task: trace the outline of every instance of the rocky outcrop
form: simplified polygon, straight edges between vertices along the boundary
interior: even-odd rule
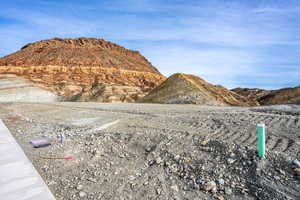
[[[258,98],[258,100],[261,104],[262,105],[282,104],[296,104],[300,105],[300,86],[292,88],[285,88],[277,90],[271,91],[267,95],[261,96],[263,97]]]
[[[28,79],[37,85],[41,85],[48,90],[62,97],[63,100],[68,101],[89,101],[120,102],[133,102],[140,97],[144,96],[149,91],[164,79],[161,75],[148,72],[141,72],[109,68],[89,67],[75,67],[53,66],[34,66],[26,67],[24,66],[20,67],[0,66],[0,74],[14,74]],[[107,90],[111,90],[108,88],[113,88],[109,94],[101,93]]]
[[[138,102],[153,103],[163,103],[190,104],[213,105],[222,105],[245,106],[254,106],[259,104],[255,101],[250,100],[229,90],[221,86],[215,85],[210,84],[204,80],[198,77],[193,75],[183,74],[178,73],[173,75],[170,77],[160,85],[154,89],[147,95]]]
[[[300,86],[296,87],[290,88],[285,88],[277,90],[265,90],[253,88],[239,88],[233,89],[233,91],[248,98],[258,101],[260,105],[264,105],[285,104],[296,104],[300,105]]]
[[[255,99],[255,100],[269,93],[270,91],[258,88],[235,88],[230,91],[232,91],[240,95],[241,95],[250,99]]]
[[[107,68],[123,69],[144,72],[150,72],[160,74],[156,68],[144,57],[137,51],[132,51],[113,43],[106,41],[102,39],[90,38],[66,39],[55,38],[48,40],[44,40],[37,42],[28,44],[21,48],[21,50],[0,59],[0,66],[73,66],[93,66]]]
[[[0,59],[0,74],[14,74],[26,78],[36,84],[41,85],[66,100],[87,101],[101,101],[110,102],[114,101],[121,102],[132,102],[143,96],[149,91],[161,83],[166,78],[159,73],[157,69],[138,52],[129,50],[113,43],[100,39],[89,38],[69,39],[56,39],[45,40],[24,46],[20,51],[4,57]]]
[[[260,105],[262,103],[258,101],[260,100],[259,99],[264,96],[270,93],[270,91],[268,90],[266,90],[258,88],[235,88],[231,90],[231,91],[236,93],[240,95],[246,97],[244,98],[250,99],[250,100],[259,102]]]

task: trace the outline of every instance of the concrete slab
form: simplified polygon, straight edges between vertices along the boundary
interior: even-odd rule
[[[0,199],[11,200],[56,200],[52,194],[47,186],[41,177],[35,169],[32,164],[26,156],[23,151],[9,131],[6,127],[2,120],[0,118]]]

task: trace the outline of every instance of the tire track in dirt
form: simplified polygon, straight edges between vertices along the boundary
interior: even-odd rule
[[[294,123],[296,127],[300,127],[300,119],[298,118],[297,117],[294,121]]]
[[[225,130],[214,139],[216,140],[220,140],[227,141],[223,139],[225,138],[223,137],[229,137],[227,135],[231,133],[230,130],[227,129]]]
[[[278,122],[277,126],[281,129],[283,128],[287,128],[287,125],[288,119],[284,117],[283,117],[279,119]],[[276,124],[273,125],[276,127]]]
[[[276,149],[273,150],[278,151],[280,151],[285,152],[283,151],[288,151],[289,147],[288,149],[289,140],[284,138],[280,138],[281,140],[280,146]]]
[[[272,149],[275,145],[277,141],[277,139],[275,139],[272,135],[268,135],[266,144],[266,148],[268,149]]]
[[[295,143],[295,141],[291,139],[288,139],[288,143],[286,147],[283,151],[283,152],[287,152],[289,149],[293,148],[293,147]]]
[[[216,139],[217,136],[218,138],[221,133],[222,135],[222,131],[224,131],[225,126],[222,125],[219,129],[218,127],[215,131],[214,130],[212,134],[210,134],[210,138],[212,139]]]
[[[280,147],[283,140],[284,139],[280,138],[275,140],[275,144],[269,148],[272,150],[274,150]]]
[[[287,134],[294,134],[299,127],[300,121],[298,117],[267,114],[239,113],[225,113],[223,116],[214,114],[206,113],[205,116],[199,116],[187,119],[188,120],[182,119],[181,126],[186,126],[193,129],[200,130],[205,130],[210,134],[205,136],[212,140],[220,140],[228,142],[252,147],[256,148],[258,140],[257,137],[256,125],[260,123],[266,124],[266,148],[272,151],[289,152],[293,151],[298,148],[297,145],[298,145],[293,138],[285,138]],[[202,131],[201,134],[202,135],[206,133]]]
[[[250,133],[246,133],[245,135],[244,133],[244,137],[241,137],[239,141],[238,139],[239,144],[244,144],[252,138],[255,136]]]
[[[236,131],[232,132],[230,130],[229,134],[227,134],[224,138],[224,140],[231,142],[233,142],[238,144],[240,143],[236,140],[241,137],[241,135],[245,134],[244,133]]]
[[[254,137],[252,141],[251,139],[251,143],[248,143],[250,147],[251,146],[257,146],[258,140],[258,139],[256,136],[255,139]]]
[[[267,127],[273,126],[275,123],[277,125],[279,120],[278,119],[278,118],[271,116],[266,118],[266,123],[265,123]]]
[[[294,121],[295,119],[293,117],[289,117],[289,119],[287,119],[285,126],[286,124],[286,128],[290,128],[293,127]]]

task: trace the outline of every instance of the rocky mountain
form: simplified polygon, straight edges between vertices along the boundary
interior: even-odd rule
[[[230,91],[232,91],[249,99],[253,100],[257,100],[262,97],[270,93],[270,91],[268,90],[266,90],[258,88],[235,88]]]
[[[48,40],[43,40],[38,42],[27,44],[18,51],[10,55],[0,58],[0,74],[13,74],[27,79],[38,86],[42,85],[44,89],[52,92],[60,97],[64,100],[81,101],[122,102],[133,102],[142,97],[149,91],[166,79],[150,62],[137,51],[132,51],[113,43],[100,39],[91,38],[63,39],[55,38]]]
[[[166,80],[160,85],[154,89],[147,95],[143,98],[139,100],[139,102],[150,103],[158,103],[181,104],[190,104],[213,105],[222,105],[245,106],[254,106],[259,104],[254,100],[250,100],[247,98],[218,85],[213,85],[198,77],[197,76],[179,73],[173,75]]]
[[[290,88],[285,88],[277,90],[267,90],[248,88],[238,88],[231,90],[247,98],[258,101],[261,105],[285,104],[300,104],[300,86],[296,87]]]

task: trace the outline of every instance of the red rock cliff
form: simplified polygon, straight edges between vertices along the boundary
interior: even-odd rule
[[[132,102],[144,95],[150,90],[160,84],[165,78],[152,64],[137,51],[132,51],[110,42],[100,39],[89,38],[69,39],[56,39],[45,40],[24,46],[21,50],[0,59],[0,74],[5,74],[7,73],[19,75],[41,85],[59,95],[64,96],[66,100],[74,100],[87,101],[91,100],[112,102],[110,101]],[[105,98],[102,94],[106,94]]]

